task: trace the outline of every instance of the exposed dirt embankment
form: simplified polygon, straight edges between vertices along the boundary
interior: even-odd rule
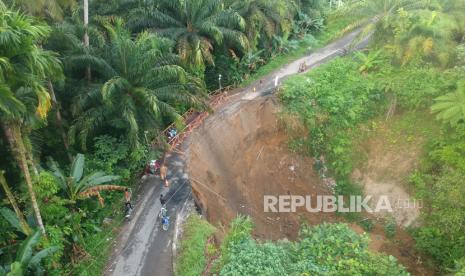
[[[376,121],[377,128],[369,132],[368,137],[360,142],[357,151],[366,158],[364,164],[355,170],[352,176],[354,181],[361,184],[364,190],[364,194],[373,196],[374,202],[381,196],[388,197],[393,209],[393,213],[384,213],[378,214],[381,216],[393,217],[399,226],[406,227],[411,226],[415,226],[420,215],[421,201],[417,201],[411,196],[412,192],[408,184],[408,178],[418,165],[424,144],[424,141],[420,135],[416,135],[414,139],[404,132],[407,130],[396,130],[395,121],[402,118],[397,116],[390,122]]]
[[[285,133],[280,129],[277,116],[278,108],[275,99],[267,97],[241,103],[240,108],[233,105],[227,110],[212,116],[192,135],[188,156],[188,169],[194,193],[206,214],[208,220],[215,224],[219,222],[226,225],[239,214],[244,214],[252,217],[256,226],[255,234],[259,237],[268,239],[295,238],[299,227],[299,217],[303,216],[308,223],[315,224],[325,221],[335,221],[334,214],[288,213],[265,213],[263,209],[264,195],[320,195],[331,194],[313,170],[313,160],[290,152],[287,146],[287,138]]]
[[[256,225],[254,235],[262,240],[269,239],[275,240],[285,238],[296,239],[300,223],[304,221],[310,224],[343,221],[342,217],[338,217],[333,213],[307,213],[303,207],[298,213],[264,213],[263,195],[327,195],[331,193],[314,171],[312,159],[290,152],[287,145],[288,136],[281,128],[278,117],[279,109],[275,99],[271,97],[259,97],[251,101],[240,100],[231,102],[227,106],[211,116],[191,135],[186,159],[193,192],[210,222],[215,225],[228,225],[238,214],[249,215]],[[383,252],[394,256],[415,275],[434,275],[432,271],[424,267],[414,248],[413,239],[404,231],[399,229],[395,239],[388,239],[384,236],[383,225],[379,224],[370,235],[371,239],[370,250]],[[353,229],[360,233],[365,232],[358,225],[350,224]]]

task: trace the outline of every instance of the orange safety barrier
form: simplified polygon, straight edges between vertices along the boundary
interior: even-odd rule
[[[178,131],[176,135],[168,140],[169,147],[168,151],[173,151],[180,144],[184,141],[188,134],[196,128],[208,117],[209,113],[208,111],[199,112],[191,108],[182,115],[183,120],[185,127],[180,131]],[[226,100],[228,91],[231,89],[231,85],[220,90],[216,90],[210,95],[209,104],[213,110]],[[175,128],[175,124],[171,123],[166,129],[161,132],[165,137],[169,137],[169,133],[170,129]]]

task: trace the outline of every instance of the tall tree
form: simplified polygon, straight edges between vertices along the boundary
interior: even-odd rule
[[[22,232],[28,235],[32,232],[29,226],[26,221],[24,216],[20,209],[18,204],[13,194],[10,189],[6,180],[4,176],[4,171],[0,169],[0,185],[2,186],[9,201],[12,206],[20,226]]]
[[[237,49],[244,49],[248,47],[248,40],[242,32],[245,27],[245,23],[243,19],[236,11],[224,9],[222,1],[218,0],[193,0],[189,1],[179,0],[161,0],[158,5],[158,9],[150,9],[146,10],[141,14],[135,13],[132,20],[132,25],[141,28],[153,28],[157,33],[170,38],[176,42],[176,51],[183,60],[195,68],[199,68],[203,71],[205,64],[213,64],[213,58],[212,51],[215,46],[224,44]]]
[[[257,0],[225,0],[225,6],[229,9],[238,13],[245,21],[245,32],[249,41],[251,46],[253,47],[257,46],[258,40],[263,36],[268,39],[270,39],[280,31],[281,25],[282,22],[286,21],[287,10],[285,5],[283,5],[283,1]]]
[[[401,9],[407,11],[416,9],[427,6],[430,1],[424,0],[420,1],[402,0],[372,0],[368,1],[352,1],[352,5],[344,11],[354,16],[358,16],[361,19],[349,25],[340,32],[342,34],[361,26],[365,25],[361,34],[361,38],[367,37],[369,35],[373,32],[375,32],[375,37],[382,38],[388,35],[386,33],[392,34],[392,29],[390,24],[395,18],[396,13]],[[372,17],[367,23],[367,17]]]
[[[83,7],[83,16],[84,30],[84,34],[83,38],[84,46],[88,48],[89,46],[89,36],[88,32],[89,16],[89,5],[88,0],[84,0]],[[87,80],[90,80],[91,78],[91,70],[90,66],[87,66],[86,71],[86,76]]]
[[[75,0],[33,0],[35,1],[27,0],[6,0],[3,2],[10,4],[15,4],[19,6],[23,11],[31,15],[38,16],[42,16],[52,18],[50,19],[61,21],[63,18],[65,9],[71,8],[75,6]]]
[[[62,21],[66,9],[73,8],[76,4],[76,0],[37,0],[33,1],[23,0],[18,0],[14,1],[6,0],[7,3],[16,4],[25,12],[31,15],[36,16],[49,18],[55,21]],[[55,108],[56,116],[57,127],[61,130],[63,142],[69,158],[71,158],[69,151],[69,144],[67,134],[63,127],[61,109],[61,107],[56,99],[53,85],[52,80],[48,80],[47,86],[52,99],[52,103]]]
[[[0,6],[0,22],[2,30],[0,34],[0,57],[1,62],[0,79],[0,89],[2,97],[7,100],[6,104],[0,104],[0,117],[3,130],[21,170],[27,185],[37,223],[40,229],[45,233],[44,227],[37,202],[28,165],[26,149],[21,128],[37,119],[44,120],[51,105],[49,93],[43,85],[49,76],[53,74],[61,74],[60,62],[52,52],[42,49],[39,45],[49,34],[50,28],[21,13],[7,10],[4,6]],[[35,111],[31,110],[31,106]]]
[[[85,148],[87,138],[93,134],[98,128],[107,127],[124,131],[133,147],[138,147],[145,130],[155,130],[163,127],[165,120],[174,121],[178,120],[180,116],[175,106],[202,106],[203,87],[200,81],[188,75],[180,65],[179,57],[170,52],[171,42],[147,32],[140,33],[136,38],[132,38],[130,33],[125,29],[121,20],[116,20],[115,25],[105,24],[109,40],[102,51],[107,65],[105,70],[97,73],[104,79],[103,85],[96,84],[88,88],[85,93],[80,93],[73,108],[76,119],[75,123],[71,128],[71,137],[78,137],[81,141],[82,147]],[[80,62],[77,57],[73,62]]]

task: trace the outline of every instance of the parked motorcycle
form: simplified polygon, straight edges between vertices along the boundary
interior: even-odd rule
[[[145,173],[146,175],[150,174],[152,175],[159,176],[160,174],[160,169],[161,165],[159,161],[157,160],[150,160],[150,161],[147,165],[145,169]]]

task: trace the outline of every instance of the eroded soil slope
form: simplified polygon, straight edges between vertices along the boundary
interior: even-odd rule
[[[408,179],[412,172],[418,167],[420,158],[423,153],[423,149],[427,135],[431,135],[436,131],[433,124],[421,123],[416,120],[408,119],[419,117],[426,121],[432,119],[414,114],[412,115],[406,114],[395,116],[387,122],[383,119],[373,121],[372,125],[377,127],[364,127],[361,131],[368,134],[360,143],[357,147],[357,152],[364,157],[363,164],[358,165],[352,176],[354,181],[361,184],[366,195],[372,195],[375,200],[380,196],[388,196],[393,208],[393,213],[380,214],[383,216],[390,216],[394,218],[399,226],[405,227],[418,225],[419,221],[422,202],[417,200],[412,196],[414,193]]]
[[[241,104],[240,110],[230,109],[223,113],[214,115],[193,134],[188,156],[188,167],[194,193],[206,214],[209,221],[226,225],[239,214],[251,215],[256,226],[255,234],[259,237],[266,239],[295,238],[299,227],[299,217],[303,216],[308,223],[315,224],[325,221],[336,221],[333,214],[287,213],[276,214],[263,212],[263,201],[264,195],[320,195],[331,194],[313,170],[313,160],[290,152],[287,146],[287,136],[279,127],[277,116],[278,109],[274,98],[266,97],[247,102]]]
[[[288,137],[280,127],[278,116],[279,110],[278,105],[273,97],[258,97],[250,101],[234,101],[210,117],[191,135],[186,159],[193,192],[208,220],[215,225],[227,225],[239,214],[250,215],[256,225],[254,235],[262,240],[269,239],[276,240],[286,238],[293,239],[297,237],[300,222],[304,221],[310,224],[343,221],[343,218],[332,213],[310,213],[303,211],[295,213],[264,213],[263,208],[263,195],[326,195],[332,194],[314,171],[312,159],[290,152],[287,145]],[[382,224],[377,224],[374,230],[369,234],[371,239],[370,246],[371,250],[393,255],[415,275],[431,275],[435,273],[423,265],[422,258],[415,252],[413,239],[403,230],[399,229],[394,239],[385,238]],[[351,222],[350,227],[360,234],[365,231]],[[369,218],[376,219],[368,214],[363,214]]]

